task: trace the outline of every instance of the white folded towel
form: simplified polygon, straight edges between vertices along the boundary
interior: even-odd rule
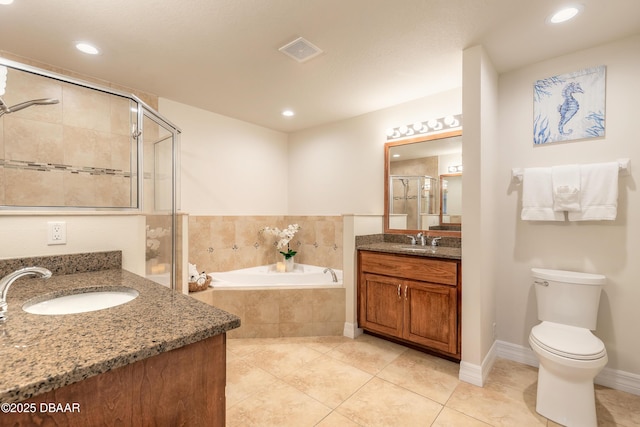
[[[581,212],[580,199],[580,166],[576,164],[552,167],[553,202],[554,201],[553,207],[554,211]]]
[[[590,164],[580,165],[581,184],[580,197],[581,212],[569,212],[568,217],[570,221],[605,220],[615,220],[617,213],[618,186],[619,166],[618,162],[610,162],[606,163]]]
[[[565,221],[564,212],[555,212],[553,208],[553,189],[551,168],[525,168],[523,174],[523,187],[521,220],[548,221]]]

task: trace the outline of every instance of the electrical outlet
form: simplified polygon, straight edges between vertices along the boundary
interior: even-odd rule
[[[48,225],[47,244],[50,245],[59,245],[66,244],[66,222],[48,222],[47,225]]]

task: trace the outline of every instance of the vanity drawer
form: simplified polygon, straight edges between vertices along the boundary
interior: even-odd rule
[[[458,263],[454,261],[444,261],[426,257],[395,254],[388,254],[375,252],[359,251],[360,271],[427,282],[443,284],[453,286],[457,286],[457,267]]]

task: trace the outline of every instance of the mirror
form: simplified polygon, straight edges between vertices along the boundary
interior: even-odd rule
[[[412,234],[428,230],[430,235],[460,236],[460,229],[462,221],[461,213],[462,175],[461,171],[462,159],[462,130],[447,132],[385,143],[385,168],[384,213],[385,233]]]

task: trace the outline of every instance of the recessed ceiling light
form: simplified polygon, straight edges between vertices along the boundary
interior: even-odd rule
[[[576,5],[574,6],[566,7],[556,12],[548,18],[548,22],[555,24],[565,22],[573,18],[582,11],[583,8],[582,5]]]
[[[0,5],[7,5],[12,4],[14,0],[0,0]]]
[[[296,114],[291,110],[284,110],[282,113],[283,116],[290,117],[294,116]]]
[[[99,50],[95,47],[87,43],[82,42],[78,42],[75,46],[79,50],[84,53],[92,55],[96,55],[99,54]]]

